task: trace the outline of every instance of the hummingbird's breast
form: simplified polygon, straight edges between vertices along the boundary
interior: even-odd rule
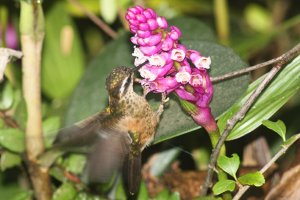
[[[130,134],[133,134],[134,138],[138,140],[139,146],[143,149],[153,140],[158,122],[156,115],[145,98],[136,94],[137,93],[132,93],[125,98],[120,102],[125,104],[125,108],[124,111],[125,113],[121,119],[119,124],[122,128],[126,128]]]

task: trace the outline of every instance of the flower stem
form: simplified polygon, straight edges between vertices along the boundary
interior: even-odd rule
[[[218,128],[213,132],[209,133],[209,135],[212,145],[212,146],[214,150],[216,146],[220,137],[220,132]],[[227,175],[222,169],[218,168],[217,168],[218,172],[218,179],[219,181],[223,180],[227,180],[228,179]],[[229,193],[224,193],[223,195],[223,199],[227,200],[231,200],[232,198],[231,194]],[[221,148],[219,156],[220,155],[226,155],[226,148],[224,144],[223,144]]]

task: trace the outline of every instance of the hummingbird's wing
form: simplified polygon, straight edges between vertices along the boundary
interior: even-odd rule
[[[91,183],[107,182],[115,175],[120,171],[123,165],[124,161],[127,157],[129,153],[129,151],[131,140],[128,134],[123,132],[112,129],[101,132],[100,137],[97,142],[92,152],[88,154],[88,158],[84,173],[83,174],[83,181]]]
[[[103,128],[104,121],[106,121],[109,116],[109,114],[105,112],[101,112],[87,118],[75,124],[68,128],[63,129],[58,133],[53,145],[53,148],[58,148],[67,151],[88,153],[95,142],[97,140],[98,136]]]

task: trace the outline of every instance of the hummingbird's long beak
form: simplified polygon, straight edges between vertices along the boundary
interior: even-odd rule
[[[133,73],[134,72],[137,71],[142,67],[150,61],[146,60],[145,62],[141,64],[136,67],[132,68]]]

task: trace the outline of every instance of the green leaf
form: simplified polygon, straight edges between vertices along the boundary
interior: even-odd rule
[[[68,158],[64,160],[64,165],[67,171],[71,172],[75,174],[80,174],[82,171],[85,165],[86,161],[86,156],[81,154],[71,154]]]
[[[14,198],[18,197],[19,194],[24,192],[24,188],[23,190],[18,182],[18,181],[17,177],[13,176],[9,176],[9,174],[7,173],[0,173],[0,189],[1,199],[13,200]],[[11,171],[14,172],[16,171]],[[29,192],[31,191],[26,191]]]
[[[107,93],[105,89],[105,81],[106,77],[112,69],[117,66],[133,66],[133,58],[131,55],[133,48],[130,42],[128,35],[122,35],[116,40],[109,44],[102,53],[91,63],[74,93],[70,102],[70,106],[66,113],[66,126],[81,120],[105,108],[107,104]],[[199,50],[203,55],[212,57],[212,66],[210,72],[212,76],[220,75],[228,72],[237,70],[245,67],[246,65],[231,49],[209,42],[193,40],[181,40],[188,48]],[[165,110],[160,122],[154,142],[157,143],[189,132],[200,128],[189,116],[185,114],[175,98],[171,96],[169,105]],[[215,95],[211,104],[214,116],[218,116],[226,110],[243,94],[247,87],[248,83],[248,76],[247,75],[214,84]],[[153,107],[157,107],[159,102],[149,98],[153,102]],[[186,38],[190,38],[188,34],[193,31],[185,32]],[[197,26],[194,26],[193,32],[197,30]],[[204,34],[207,30],[201,30]],[[189,21],[184,22],[189,24]]]
[[[269,120],[266,120],[262,121],[262,123],[263,125],[277,133],[278,133],[278,135],[284,140],[282,141],[286,141],[286,127],[283,121],[279,120],[278,120],[275,122],[273,122]]]
[[[160,16],[164,16],[167,17],[171,15],[172,16],[180,14],[187,14],[195,16],[203,16],[203,14],[213,15],[212,14],[212,9],[213,11],[212,3],[209,1],[189,0],[181,1],[183,0],[152,0],[150,1],[146,1],[146,5],[152,8],[155,8],[155,10]],[[169,13],[172,12],[171,14]]]
[[[163,173],[170,165],[178,155],[180,153],[180,149],[178,148],[174,148],[164,151],[161,152],[156,156],[155,161],[151,167],[150,170],[150,174],[153,176],[159,176],[163,174]]]
[[[33,192],[31,191],[23,191],[25,192],[21,192],[14,195],[10,200],[31,200],[32,198]]]
[[[17,166],[19,166],[21,163],[21,158],[18,154],[12,153],[8,151],[3,151],[5,152],[1,153],[0,162],[0,166],[2,171],[7,170],[5,169],[11,168]]]
[[[52,147],[51,146],[52,144],[55,139],[57,132],[60,126],[60,118],[57,116],[53,116],[44,120],[42,124],[43,128],[43,132],[45,144],[46,148]]]
[[[231,191],[230,192],[234,191],[235,187],[235,181],[231,180],[222,180],[220,181],[219,181],[214,185],[212,189],[214,194],[214,195],[218,195],[223,193],[227,191]]]
[[[79,36],[71,19],[67,14],[64,3],[56,3],[51,9],[46,16],[46,31],[43,51],[42,68],[42,91],[48,96],[52,98],[57,98],[61,99],[66,97],[71,94],[71,93],[77,84],[84,70],[84,61],[81,43],[80,42]]]
[[[180,28],[182,34],[181,39],[182,40],[194,40],[201,41],[199,40],[205,41],[216,42],[217,38],[213,30],[204,23],[194,18],[186,16],[179,16],[181,17],[176,17],[172,19],[168,20],[168,24],[176,26]]]
[[[20,153],[24,151],[25,147],[24,133],[18,129],[8,128],[10,129],[2,129],[0,132],[0,145],[9,150],[15,152]]]
[[[101,200],[103,199],[98,196],[100,195],[94,195],[83,192],[81,192],[77,194],[75,199],[73,200]]]
[[[258,187],[262,186],[265,182],[265,181],[264,177],[262,173],[257,171],[257,172],[252,173],[248,173],[238,178],[239,183],[241,183],[243,185],[252,185]]]
[[[16,106],[15,112],[14,114],[14,118],[22,130],[25,130],[27,118],[27,112],[25,100],[23,98],[21,99],[20,100]]]
[[[136,199],[140,200],[145,199],[149,199],[149,197],[146,185],[144,181],[142,181],[140,187],[138,195],[138,198]]]
[[[0,129],[2,129],[6,126],[5,123],[4,119],[2,118],[0,118]]]
[[[124,189],[121,179],[118,179],[116,185],[117,183],[116,189],[114,198],[117,199],[121,199],[125,198],[126,194],[126,191],[125,193]]]
[[[247,6],[245,10],[245,18],[247,22],[250,26],[253,29],[259,32],[265,33],[270,31],[272,28],[272,17],[270,12],[257,4],[251,4]]]
[[[180,197],[180,193],[178,192],[174,192],[169,196],[168,200],[180,200],[181,198]]]
[[[8,82],[6,82],[6,83],[3,87],[2,91],[0,93],[0,110],[6,110],[10,108],[13,104],[14,97],[14,93],[12,85]]]
[[[108,23],[109,24],[113,23],[117,17],[118,11],[117,7],[116,0],[100,0],[100,11],[102,18],[103,16],[104,21]]]
[[[244,119],[236,124],[227,139],[228,140],[233,140],[241,137],[249,133],[261,125],[263,121],[268,119],[275,113],[298,91],[300,83],[300,56],[298,56],[283,69],[270,84],[264,91],[258,99],[253,105],[247,113]],[[242,98],[238,100],[236,104],[231,107],[219,120],[223,126],[219,126],[221,132],[224,130],[226,122],[229,119],[239,110],[241,106],[249,97],[252,92],[256,89],[258,85],[263,79],[267,75],[264,75],[249,86],[247,91]]]
[[[60,168],[62,167],[52,166],[54,167],[51,167],[49,171],[50,175],[61,182],[63,182],[65,179],[64,171]]]
[[[55,191],[53,195],[52,200],[67,200],[74,199],[77,193],[76,189],[74,187],[71,183],[66,183],[68,182],[62,184],[64,185],[61,186]]]
[[[232,154],[232,157],[230,158],[226,156],[222,155],[220,155],[217,161],[218,166],[227,173],[232,176],[236,181],[236,173],[238,169],[240,164],[240,160],[238,155],[236,154]]]
[[[169,191],[166,189],[165,189],[159,193],[155,198],[157,200],[164,200],[168,199],[169,195]]]
[[[210,196],[207,196],[203,197],[199,197],[192,200],[222,200],[222,198],[218,197]]]
[[[91,12],[97,15],[100,11],[99,10],[99,2],[94,0],[79,0],[77,1],[81,3],[80,4],[90,12]],[[82,12],[82,10],[76,6],[70,3],[69,3],[65,6],[67,6],[68,12],[69,13],[73,16],[80,17],[82,17],[86,18],[86,16],[84,12]]]

